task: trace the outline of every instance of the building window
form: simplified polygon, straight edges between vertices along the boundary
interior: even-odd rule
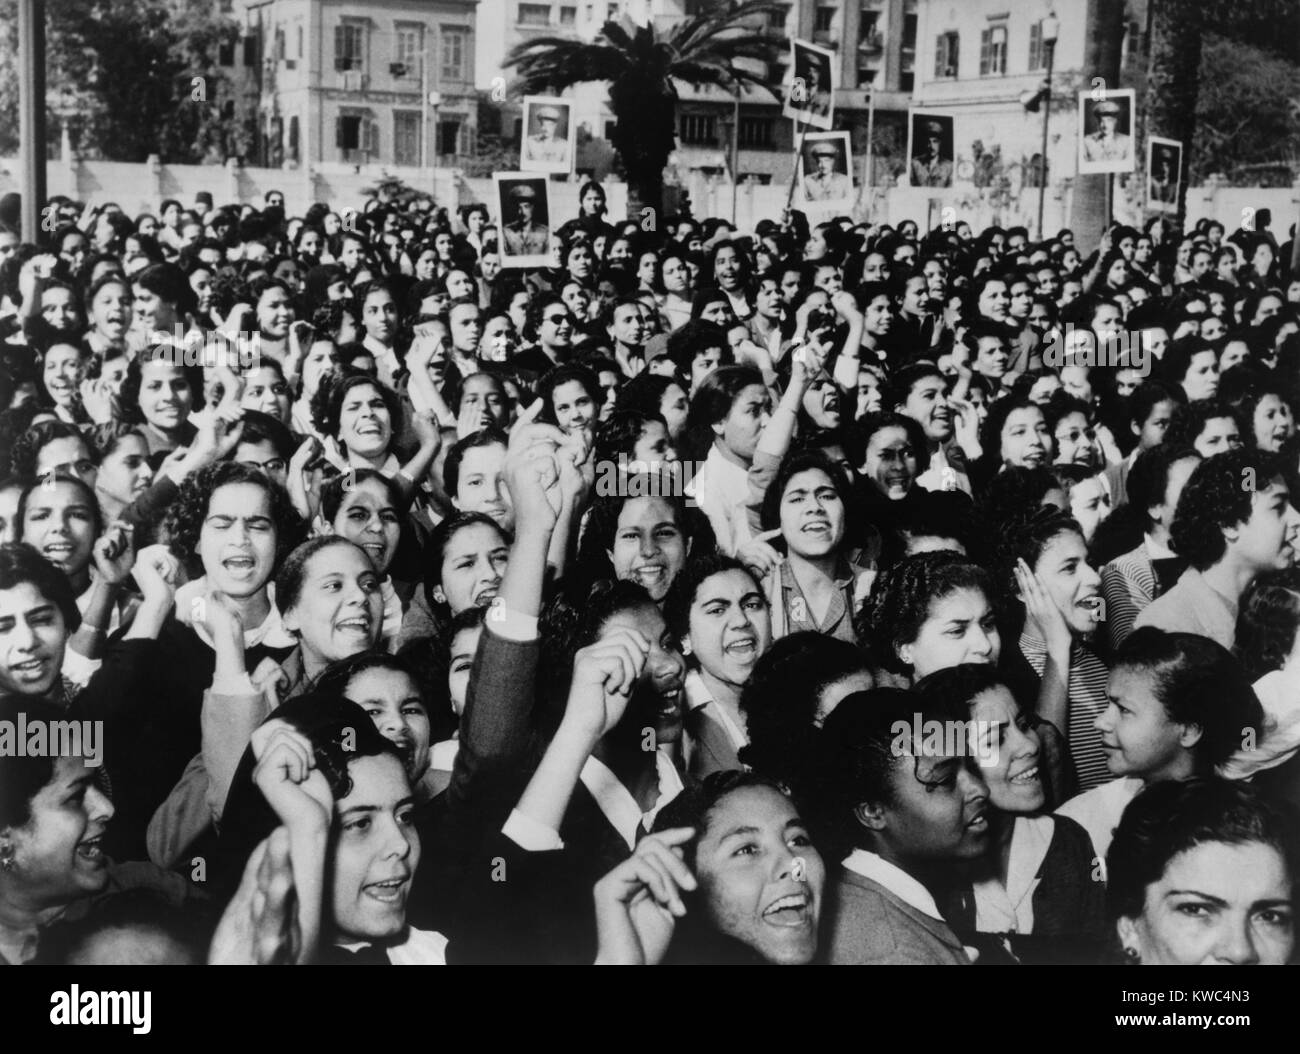
[[[903,32],[900,53],[900,69],[899,90],[911,93],[914,87],[915,75],[917,31],[918,31],[918,17],[914,9],[904,14],[903,21]]]
[[[784,33],[786,30],[790,7],[789,5],[782,5],[777,9],[773,10],[768,13],[768,28],[779,33]]]
[[[981,39],[980,76],[1001,75],[1006,74],[1007,42],[1007,27],[1003,25],[994,25],[982,31]]]
[[[612,140],[616,132],[617,126],[617,121],[606,121],[604,124],[604,137],[607,141]]]
[[[300,160],[299,156],[300,146],[300,130],[299,117],[295,115],[290,117],[288,126],[287,159],[292,162],[296,163]]]
[[[439,121],[438,152],[440,156],[455,155],[459,153],[459,135],[461,125],[459,121]]]
[[[1030,25],[1028,70],[1032,71],[1046,68],[1046,55],[1042,40],[1042,22],[1041,20]]]
[[[233,41],[228,40],[224,40],[219,43],[218,50],[218,62],[221,67],[232,67],[235,62],[235,46]]]
[[[518,10],[518,24],[522,26],[546,26],[550,24],[550,6],[545,4],[520,3]]]
[[[837,7],[818,6],[815,12],[814,32],[827,33],[832,32],[833,26],[837,12]]]
[[[418,76],[420,71],[421,55],[423,48],[421,27],[402,27],[397,30],[396,47],[394,62],[404,67],[403,76]]]
[[[304,53],[304,32],[301,25],[296,28],[296,45],[297,59],[302,60]]]
[[[882,12],[864,6],[860,14],[859,37],[859,51],[876,54],[883,52],[884,40],[881,26]]]
[[[336,71],[358,71],[364,68],[364,39],[365,27],[358,24],[343,23],[334,27],[334,67]]]
[[[959,34],[955,31],[949,31],[939,35],[936,39],[936,54],[935,79],[955,78],[958,76],[959,64]]]
[[[741,117],[739,125],[739,146],[753,148],[768,148],[773,146],[775,121],[771,118],[763,117]]]
[[[394,164],[414,167],[420,164],[421,156],[421,113],[417,111],[394,111]]]
[[[336,143],[344,161],[357,161],[364,160],[366,155],[375,156],[378,152],[378,129],[376,123],[364,115],[350,114],[341,114],[336,119]]]
[[[441,63],[442,67],[441,73],[443,81],[461,81],[465,79],[464,61],[466,32],[462,28],[444,27],[442,31]]]
[[[683,143],[694,145],[717,145],[716,128],[716,119],[713,115],[689,114],[681,116],[681,139]]]
[[[274,32],[274,53],[277,61],[282,61],[286,59],[286,35],[283,29],[277,27]]]
[[[259,46],[259,39],[256,35],[251,35],[243,38],[243,63],[245,67],[253,67],[258,64]]]
[[[577,11],[576,7],[566,6],[561,6],[559,16],[559,25],[563,27],[572,27],[576,25],[576,17]]]

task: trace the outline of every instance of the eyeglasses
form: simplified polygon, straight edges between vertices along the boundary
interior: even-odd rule
[[[557,314],[544,316],[544,321],[553,325],[557,325],[569,319],[568,313],[564,314]]]
[[[287,467],[287,461],[281,458],[273,458],[264,462],[260,462],[253,460],[247,460],[239,462],[243,466],[250,469],[261,471],[268,474],[273,474],[286,471]]]

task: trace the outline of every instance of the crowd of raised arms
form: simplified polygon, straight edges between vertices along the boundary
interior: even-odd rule
[[[600,185],[577,183],[580,216],[552,232],[549,268],[503,270],[496,227],[481,204],[454,213],[380,189],[358,213],[315,204],[291,218],[278,192],[252,207],[164,201],[157,216],[54,198],[38,245],[0,232],[0,963],[1286,963],[1294,958],[1300,734],[1300,442],[1300,284],[1271,235],[1210,222],[1110,227],[1090,254],[1067,229],[1036,243],[1024,228],[814,222],[798,211],[743,232],[716,218],[610,219]]]

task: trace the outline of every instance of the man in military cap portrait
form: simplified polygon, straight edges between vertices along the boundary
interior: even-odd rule
[[[942,188],[951,187],[953,180],[953,162],[944,150],[945,127],[942,121],[931,118],[921,119],[916,130],[916,143],[910,165],[910,182],[911,186]]]
[[[513,256],[543,255],[548,252],[549,230],[544,224],[537,222],[537,191],[531,184],[523,183],[510,188],[508,196],[514,210],[514,220],[506,224],[503,231],[507,254]]]
[[[818,202],[844,200],[852,198],[852,182],[846,174],[836,171],[837,163],[840,159],[840,150],[834,141],[821,140],[811,144],[806,153],[816,168],[802,179],[804,199],[808,202]]]
[[[559,106],[545,104],[537,106],[531,112],[534,133],[525,137],[524,158],[526,162],[561,163],[567,162],[569,146],[567,137],[559,132],[563,112]]]
[[[1104,99],[1093,106],[1093,117],[1096,123],[1096,129],[1084,137],[1083,146],[1084,161],[1091,162],[1126,161],[1132,158],[1132,141],[1131,136],[1118,132],[1119,120],[1122,108],[1118,100]]]

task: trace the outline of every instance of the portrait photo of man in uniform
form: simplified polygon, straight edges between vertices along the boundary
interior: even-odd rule
[[[799,184],[804,202],[811,205],[835,205],[846,209],[852,205],[854,194],[850,141],[848,132],[810,134],[806,137],[801,156],[801,176]]]
[[[1175,211],[1177,206],[1182,158],[1182,142],[1150,136],[1147,141],[1147,169],[1148,187],[1147,200],[1148,208],[1157,211]]]
[[[832,126],[834,79],[834,53],[806,42],[792,40],[791,73],[783,115],[805,124],[828,131]]]
[[[527,171],[550,172],[566,174],[572,170],[574,129],[570,103],[566,100],[543,97],[527,97],[524,106],[524,133],[522,137],[521,168]]]
[[[501,222],[503,267],[529,267],[546,266],[549,261],[549,224],[548,179],[524,173],[496,174],[498,205]]]
[[[909,183],[913,187],[947,188],[953,186],[954,162],[954,128],[952,115],[913,112],[910,116]]]
[[[1080,93],[1081,130],[1079,171],[1084,174],[1115,172],[1132,172],[1135,167],[1135,150],[1132,136],[1134,100],[1133,90],[1106,92],[1100,99],[1087,91]]]

